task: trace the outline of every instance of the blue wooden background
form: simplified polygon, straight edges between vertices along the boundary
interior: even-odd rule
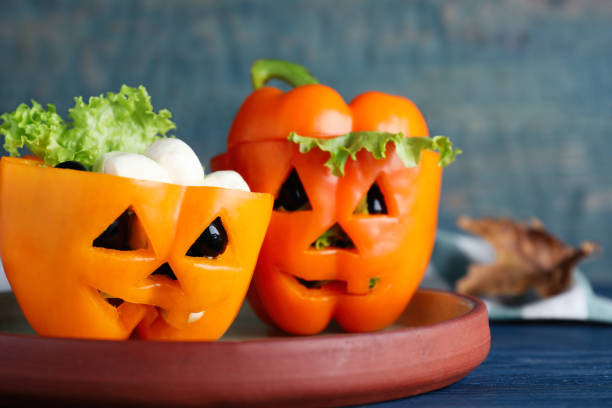
[[[575,244],[586,239],[600,241],[606,252],[582,267],[595,282],[612,283],[612,147],[612,1],[401,1],[397,0],[203,1],[3,1],[0,16],[0,112],[14,109],[18,103],[33,98],[43,103],[54,102],[63,113],[71,105],[73,95],[92,95],[119,88],[122,83],[146,85],[157,108],[170,108],[178,125],[177,136],[191,143],[203,161],[224,150],[224,140],[234,114],[250,88],[248,69],[255,58],[282,58],[305,64],[321,81],[338,89],[349,100],[361,92],[373,89],[405,95],[420,105],[433,133],[449,135],[466,153],[445,172],[440,226],[451,229],[457,215],[538,217],[558,235]]]

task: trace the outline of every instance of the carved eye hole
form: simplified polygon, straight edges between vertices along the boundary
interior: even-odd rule
[[[302,183],[295,169],[293,169],[282,185],[276,198],[274,204],[274,210],[281,211],[303,211],[312,209],[309,200]]]
[[[194,257],[202,257],[215,258],[225,252],[228,242],[228,236],[220,218],[218,216],[202,233],[191,246],[185,256]]]
[[[93,240],[93,246],[103,248],[124,251],[128,251],[148,248],[148,240],[143,227],[138,217],[130,206],[106,228],[98,237]]]
[[[355,209],[354,214],[368,214],[372,215],[377,214],[388,214],[387,208],[384,197],[376,181],[370,188],[367,193],[362,199]]]

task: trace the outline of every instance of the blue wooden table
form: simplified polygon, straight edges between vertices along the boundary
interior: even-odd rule
[[[486,361],[461,381],[441,390],[410,398],[371,405],[378,407],[422,406],[431,407],[530,407],[535,406],[580,407],[588,406],[599,407],[612,406],[612,326],[608,325],[559,322],[515,322],[511,323],[491,323],[492,344],[490,353]],[[612,286],[596,290],[604,296],[612,297]]]

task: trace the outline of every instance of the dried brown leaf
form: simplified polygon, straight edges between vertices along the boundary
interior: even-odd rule
[[[455,288],[458,292],[478,296],[516,296],[524,294],[533,289],[542,297],[553,296],[566,290],[571,282],[571,272],[577,263],[597,250],[598,246],[591,242],[585,242],[578,248],[567,245],[545,230],[541,222],[536,219],[521,223],[508,219],[485,218],[475,219],[460,217],[457,222],[459,227],[488,241],[494,248],[497,254],[497,260],[491,264],[471,264],[466,276],[457,281]]]

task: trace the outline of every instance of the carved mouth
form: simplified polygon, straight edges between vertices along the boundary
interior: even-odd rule
[[[129,318],[123,323],[133,331],[142,323],[160,320],[164,323],[178,329],[186,329],[189,325],[197,322],[204,316],[205,310],[190,312],[174,312],[153,304],[133,303],[127,301],[123,298],[106,293],[98,289],[98,294],[106,303],[114,308],[119,314],[121,320],[122,311],[135,307],[144,309],[138,318]],[[175,287],[181,288],[176,275],[170,266],[167,261],[150,274],[149,278],[156,284],[161,283]],[[134,313],[126,313],[131,316]]]
[[[296,282],[307,289],[312,290],[321,290],[323,289],[328,291],[339,292],[343,294],[351,294],[347,292],[347,282],[340,280],[308,280],[295,276],[293,276]],[[377,286],[380,279],[379,277],[374,277],[369,279],[369,291],[373,290]]]
[[[308,289],[313,289],[318,290],[324,288],[334,290],[338,290],[346,293],[346,282],[339,280],[308,280],[304,279],[294,276],[295,280],[301,285]]]
[[[100,297],[107,303],[114,308],[117,309],[124,305],[130,305],[135,304],[126,301],[122,298],[111,295],[100,290],[97,291]],[[164,320],[168,324],[176,327],[178,326],[171,322],[168,318],[168,311],[160,307],[152,305],[140,304],[136,304],[145,307],[150,307],[155,309],[158,313],[158,317]],[[186,325],[192,324],[200,320],[205,314],[205,309],[197,312],[192,312],[185,316]],[[139,322],[134,327],[138,326]],[[186,327],[177,327],[179,328],[184,328]]]

